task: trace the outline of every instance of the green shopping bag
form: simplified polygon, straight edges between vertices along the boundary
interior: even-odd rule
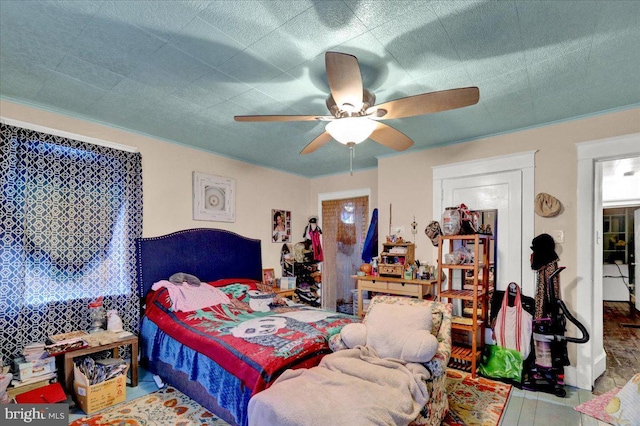
[[[523,356],[519,351],[507,348],[497,345],[486,345],[484,348],[480,365],[478,369],[479,374],[491,378],[511,379],[520,382],[523,368]]]

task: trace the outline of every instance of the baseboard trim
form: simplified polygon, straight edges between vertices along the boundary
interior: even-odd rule
[[[578,387],[577,382],[577,370],[575,367],[571,366],[566,366],[564,369],[564,380],[566,385],[574,387]]]

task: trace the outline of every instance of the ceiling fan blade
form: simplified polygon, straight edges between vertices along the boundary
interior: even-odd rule
[[[308,154],[313,152],[328,142],[332,140],[331,134],[325,131],[308,144],[299,154]]]
[[[369,137],[371,139],[389,148],[399,151],[405,150],[411,147],[414,143],[408,136],[392,127],[381,122],[377,122],[377,127]]]
[[[337,106],[341,108],[346,104],[347,106],[351,105],[354,111],[358,111],[362,108],[363,86],[360,70],[357,58],[352,55],[336,52],[327,52],[325,56],[325,63],[328,81],[331,91],[333,97]]]
[[[479,100],[479,89],[476,87],[465,87],[422,94],[398,99],[375,106],[378,110],[377,117],[381,119],[388,119],[403,118],[449,110],[459,108],[476,104]]]
[[[331,120],[335,117],[329,116],[301,115],[243,115],[241,116],[234,116],[235,121],[244,122],[277,122],[300,121],[326,121]]]

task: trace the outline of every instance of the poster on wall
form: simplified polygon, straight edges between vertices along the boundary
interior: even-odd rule
[[[272,212],[272,242],[277,243],[286,243],[291,241],[291,212],[283,210],[277,210],[273,209]]]
[[[235,179],[198,172],[193,172],[193,219],[197,220],[227,222],[235,222]]]

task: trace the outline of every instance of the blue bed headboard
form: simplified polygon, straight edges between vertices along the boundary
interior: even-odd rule
[[[140,297],[144,297],[154,283],[161,280],[167,279],[173,274],[179,272],[188,273],[197,276],[203,283],[224,278],[245,278],[261,281],[262,277],[261,248],[260,240],[247,238],[232,232],[223,230],[206,228],[196,228],[176,232],[162,236],[156,237],[140,238],[136,240],[137,255],[138,293]]]

